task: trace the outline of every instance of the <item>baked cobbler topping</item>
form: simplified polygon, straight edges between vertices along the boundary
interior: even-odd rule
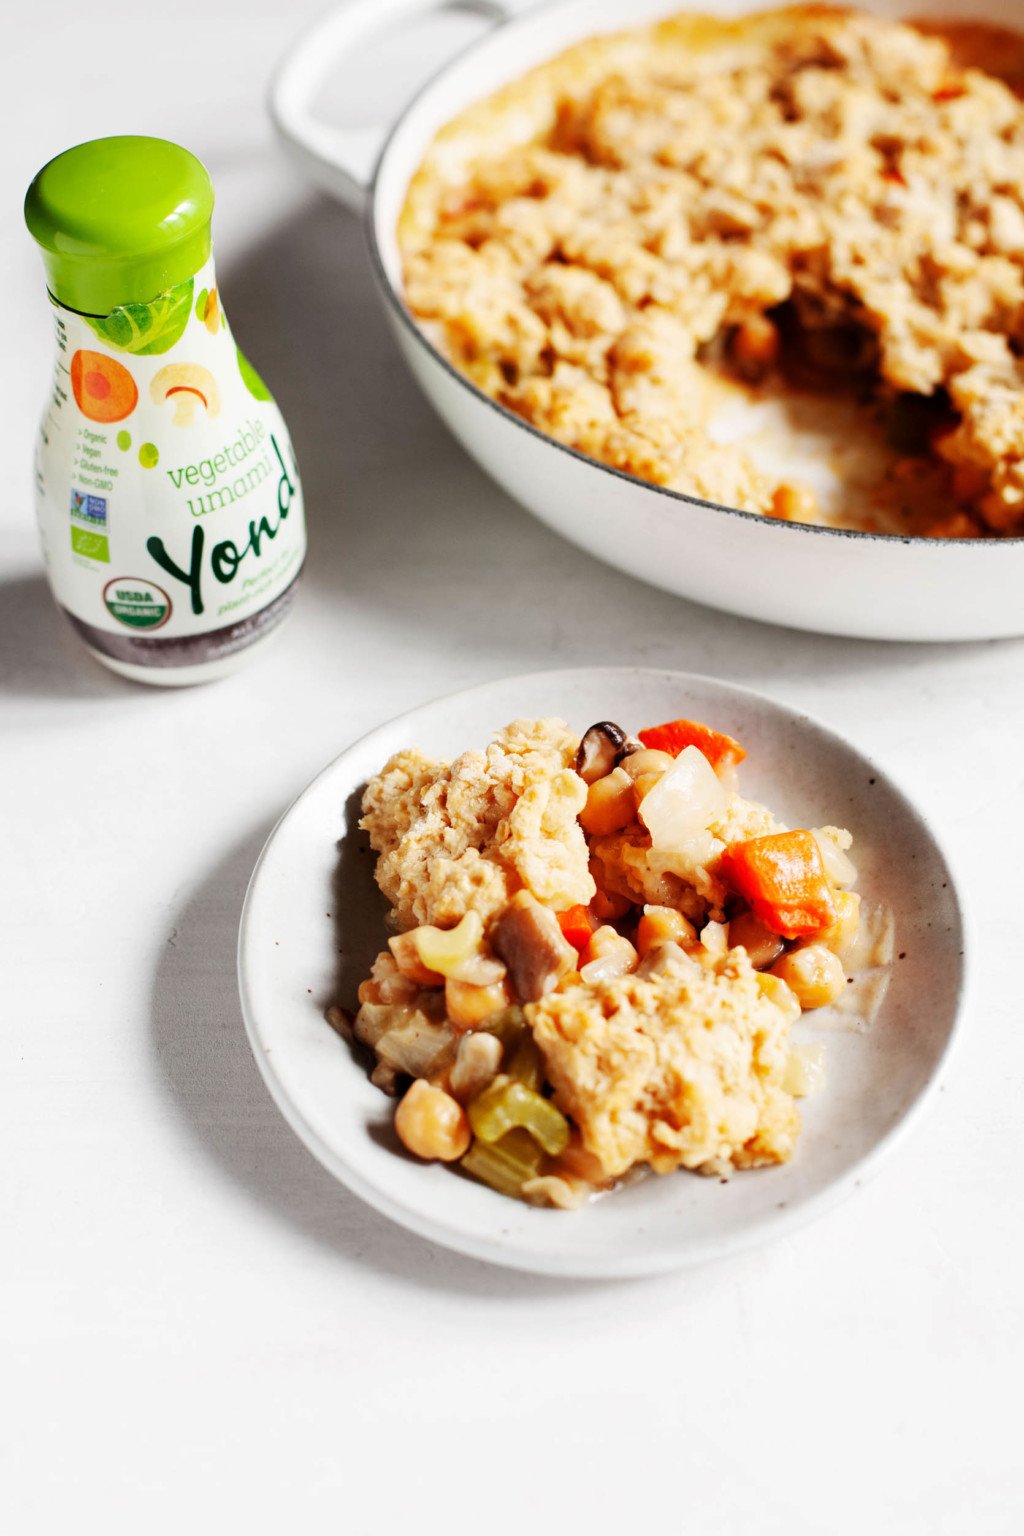
[[[1024,67],[1024,42],[1008,33],[968,27],[946,37],[857,12],[802,7],[726,22],[690,16],[581,44],[466,111],[439,134],[410,187],[399,230],[408,306],[428,336],[477,386],[553,438],[642,479],[723,504],[792,520],[948,536],[1021,534],[1024,516],[1024,105],[1005,78]],[[762,399],[785,394],[826,412],[830,394],[856,400],[871,451],[854,476],[855,492],[831,504],[715,428],[715,412],[730,387]]]
[[[681,1168],[715,1174],[788,1160],[800,1134],[796,1100],[820,1082],[822,1042],[795,1042],[791,1031],[803,1014],[823,1009],[851,1027],[865,1028],[884,995],[892,949],[891,917],[855,894],[850,832],[833,826],[790,829],[735,787],[743,746],[709,725],[682,718],[629,735],[616,721],[599,721],[578,738],[560,719],[514,720],[487,745],[446,763],[409,749],[393,756],[364,789],[362,824],[377,856],[376,879],[391,904],[392,934],[360,987],[355,1016],[332,1007],[327,1020],[370,1056],[372,1082],[398,1099],[394,1124],[404,1148],[423,1159],[452,1162],[501,1193],[560,1207],[574,1206],[635,1170],[668,1173]]]

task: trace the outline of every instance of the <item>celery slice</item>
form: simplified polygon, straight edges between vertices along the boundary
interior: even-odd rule
[[[527,1026],[523,1010],[517,1006],[510,1006],[485,1018],[479,1026],[482,1031],[495,1035],[501,1042],[506,1051],[527,1032]]]
[[[523,1185],[538,1176],[543,1156],[541,1149],[525,1130],[512,1130],[494,1144],[476,1140],[461,1160],[461,1166],[474,1177],[500,1193],[515,1197],[520,1196]]]
[[[534,1091],[539,1091],[543,1080],[543,1058],[531,1034],[527,1032],[519,1039],[512,1052],[505,1070],[507,1075]]]
[[[470,1102],[467,1112],[474,1134],[483,1141],[495,1143],[513,1128],[521,1128],[527,1131],[549,1155],[556,1156],[565,1150],[569,1137],[568,1121],[554,1105],[523,1083],[501,1074]]]

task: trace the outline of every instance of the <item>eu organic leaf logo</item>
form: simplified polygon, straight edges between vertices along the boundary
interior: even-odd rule
[[[166,352],[180,339],[188,322],[191,311],[194,282],[190,279],[186,282],[168,290],[149,303],[122,306],[104,317],[84,317],[99,339],[113,348],[136,355],[153,355]]]

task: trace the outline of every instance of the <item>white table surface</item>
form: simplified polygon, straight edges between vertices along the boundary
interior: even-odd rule
[[[1022,1529],[1022,985],[1022,643],[919,648],[806,637],[698,609],[603,568],[547,532],[498,492],[445,433],[406,376],[375,304],[356,220],[305,189],[275,151],[261,105],[266,76],[283,45],[318,5],[181,1],[174,9],[109,0],[87,9],[62,1],[5,19],[2,237],[6,334],[0,380],[5,437],[0,602],[0,760],[3,776],[0,1232],[3,1236],[0,1517],[11,1533],[254,1530],[404,1532],[657,1529],[724,1536],[1008,1533]],[[234,973],[235,930],[248,874],[274,818],[319,767],[366,729],[432,695],[519,670],[630,660],[701,670],[776,693],[832,722],[914,785],[961,868],[977,930],[976,987],[959,1051],[917,1133],[872,1183],[809,1229],[739,1258],[647,1283],[583,1284],[532,1279],[463,1260],[398,1231],[333,1183],[293,1137],[261,1085],[242,1031]],[[30,449],[50,370],[50,325],[39,262],[20,221],[20,197],[34,169],[72,141],[114,131],[152,131],[185,141],[209,163],[217,188],[216,246],[232,325],[275,389],[296,441],[309,505],[311,555],[294,619],[261,664],[206,689],[165,693],[120,682],[90,661],[51,611],[35,542]]]

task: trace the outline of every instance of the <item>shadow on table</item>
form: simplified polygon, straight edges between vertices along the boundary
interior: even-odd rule
[[[287,1230],[344,1258],[405,1280],[448,1292],[498,1299],[512,1295],[555,1296],[587,1284],[510,1272],[446,1251],[403,1231],[352,1195],[314,1160],[286,1123],[267,1092],[249,1048],[237,997],[235,958],[238,919],[248,878],[273,823],[256,828],[217,865],[172,919],[172,927],[157,964],[152,993],[152,1042],[160,1080],[177,1108],[186,1129],[220,1173]]]
[[[87,700],[136,693],[138,686],[110,672],[93,658],[73,634],[68,621],[57,611],[45,575],[26,575],[0,583],[0,695],[32,697],[59,700]]]

